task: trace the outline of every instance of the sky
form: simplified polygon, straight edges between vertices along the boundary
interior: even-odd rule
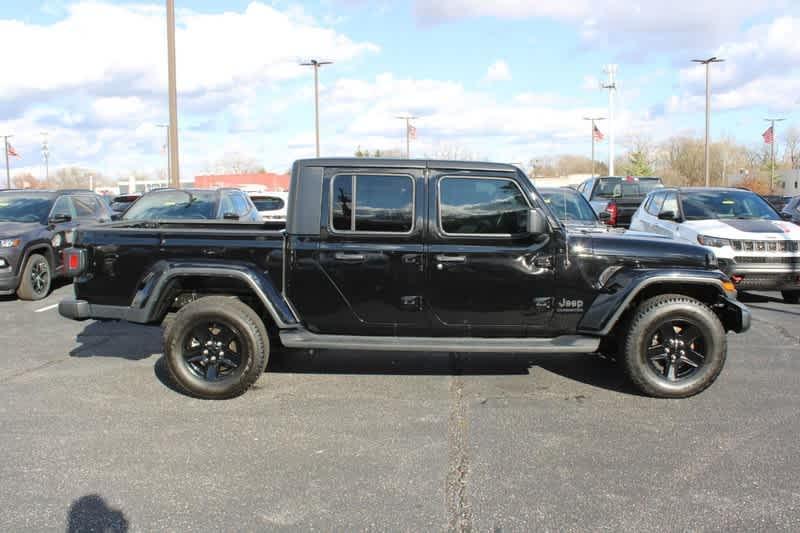
[[[358,149],[401,149],[406,129],[397,115],[414,114],[418,138],[412,142],[412,157],[471,157],[518,164],[565,153],[590,155],[591,131],[583,116],[608,116],[608,92],[600,88],[606,64],[617,64],[617,153],[625,150],[626,140],[643,136],[655,142],[676,135],[704,135],[705,78],[703,69],[690,59],[717,56],[727,61],[712,66],[712,138],[728,137],[746,145],[758,145],[769,115],[788,118],[779,128],[800,124],[800,3],[795,0],[698,0],[647,1],[625,0],[406,0],[317,0],[313,1],[177,0],[177,54],[181,172],[184,178],[203,173],[228,154],[243,154],[272,171],[285,172],[295,159],[314,156],[313,73],[298,63],[311,58],[334,61],[320,70],[321,148],[322,156],[350,156]],[[0,0],[0,43],[4,66],[0,81],[0,135],[8,134],[21,159],[11,159],[14,171],[42,176],[41,135],[47,131],[51,168],[80,165],[120,179],[135,171],[155,174],[166,167],[163,124],[168,122],[165,5],[158,0]],[[607,141],[597,145],[598,160],[607,157]]]

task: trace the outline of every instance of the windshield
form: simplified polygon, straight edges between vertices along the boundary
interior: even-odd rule
[[[659,178],[641,178],[633,177],[629,178],[613,177],[599,179],[592,195],[593,198],[620,198],[636,196],[644,196],[655,189],[663,186]]]
[[[123,217],[124,220],[157,220],[180,219],[216,219],[218,196],[215,191],[192,191],[170,190],[149,193],[143,196],[130,207]]]
[[[744,190],[690,190],[682,192],[683,207],[684,217],[688,220],[723,219],[751,219],[780,220],[778,213],[763,199],[755,193]]]
[[[283,209],[285,205],[284,199],[277,197],[251,197],[252,200],[255,206],[258,211],[274,211]]]
[[[578,193],[572,190],[558,189],[540,189],[539,193],[543,197],[545,202],[552,212],[556,215],[558,219],[565,223],[576,222],[585,222],[593,224],[598,221],[593,210],[586,200]]]
[[[10,193],[0,194],[0,222],[44,222],[47,218],[53,203],[52,198],[39,194]]]

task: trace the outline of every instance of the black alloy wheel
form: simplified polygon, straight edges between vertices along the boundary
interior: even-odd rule
[[[697,326],[686,320],[670,320],[658,326],[651,336],[647,347],[647,360],[650,368],[668,382],[677,382],[691,378],[705,364],[706,352],[706,341],[701,331]]]
[[[31,286],[36,295],[41,295],[45,293],[49,290],[50,282],[50,272],[49,267],[46,261],[39,261],[32,265],[30,273],[30,278]]]
[[[217,320],[198,324],[192,329],[187,332],[182,343],[184,348],[182,353],[184,361],[188,368],[195,376],[212,382],[232,376],[247,358],[246,345],[237,329],[232,326]]]

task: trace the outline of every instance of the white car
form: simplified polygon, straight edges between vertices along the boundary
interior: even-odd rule
[[[722,270],[728,274],[741,290],[780,290],[787,302],[800,303],[800,227],[785,219],[760,196],[748,190],[728,188],[667,188],[650,193],[631,219],[631,230],[656,234],[687,242],[699,244],[714,252]]]
[[[268,222],[286,222],[288,197],[288,192],[279,191],[277,192],[268,192],[250,193],[249,195],[262,217],[263,221]]]

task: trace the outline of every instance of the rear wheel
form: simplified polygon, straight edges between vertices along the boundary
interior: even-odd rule
[[[27,300],[40,300],[46,297],[49,293],[52,281],[51,276],[50,264],[46,258],[39,254],[32,254],[29,257],[23,269],[19,286],[17,290],[17,295],[20,299]]]
[[[629,377],[640,391],[650,396],[666,398],[683,398],[698,394],[714,382],[723,368],[726,357],[727,341],[724,327],[712,310],[699,301],[683,295],[662,295],[643,302],[635,312],[622,351],[623,364]]]
[[[785,290],[781,292],[782,296],[785,302],[792,304],[796,304],[800,303],[800,290]]]
[[[190,395],[207,399],[225,399],[241,395],[257,381],[266,368],[269,351],[269,341],[266,329],[259,315],[251,308],[236,298],[213,296],[199,299],[183,307],[165,330],[165,355],[168,369],[175,382]]]

